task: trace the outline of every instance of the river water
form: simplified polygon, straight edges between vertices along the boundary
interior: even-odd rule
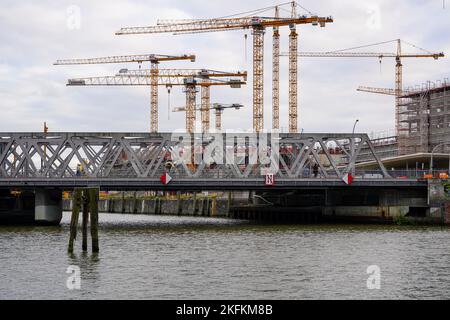
[[[450,229],[438,227],[418,227],[326,225],[316,226],[282,225],[256,225],[246,221],[207,218],[100,214],[100,254],[81,253],[81,239],[77,238],[74,256],[67,253],[70,215],[65,212],[61,227],[0,227],[0,299],[270,299],[409,299],[450,298]],[[69,276],[66,272],[69,266],[79,266],[81,275],[80,290],[68,290],[66,283]],[[369,277],[378,279],[368,284],[380,283],[379,289],[368,289],[367,281]],[[367,274],[368,266],[378,266],[380,273]]]

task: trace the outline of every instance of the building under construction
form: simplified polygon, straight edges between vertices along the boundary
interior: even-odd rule
[[[375,147],[377,153],[382,159],[393,158],[399,156],[418,154],[430,154],[439,145],[444,144],[435,151],[450,154],[450,83],[449,79],[435,83],[430,81],[425,84],[404,90],[399,100],[399,126],[398,135],[388,135],[372,139],[373,146]],[[363,162],[368,160],[369,150],[363,149],[358,158],[358,162]]]
[[[401,96],[400,107],[400,118],[401,126],[399,131],[398,144],[399,155],[419,153],[430,153],[438,145],[446,142],[450,143],[450,83],[448,79],[443,80],[445,81],[435,83],[429,82],[418,88],[412,88],[408,90]],[[445,145],[439,151],[450,153],[450,145]]]

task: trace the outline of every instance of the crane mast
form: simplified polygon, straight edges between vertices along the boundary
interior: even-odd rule
[[[210,115],[210,86],[205,85],[201,87],[201,119],[202,133],[205,133],[209,131]],[[205,83],[210,82],[208,81],[210,80],[206,79],[202,81]]]
[[[264,127],[264,62],[264,35],[265,31],[264,28],[255,27],[253,30],[253,129],[257,132],[261,132]]]
[[[399,38],[397,41],[397,53],[396,57],[395,78],[395,131],[398,136],[403,135],[402,125],[400,117],[401,107],[400,108],[401,100],[401,92],[403,88],[402,78],[403,78],[402,74],[403,72],[402,67],[401,56],[402,52],[401,47],[401,42]],[[404,150],[405,146],[404,145],[404,139],[398,139],[399,143],[399,150]]]
[[[279,63],[280,59],[279,54],[280,56],[280,35],[278,27],[273,27],[273,56],[272,60],[273,64],[272,69],[273,74],[272,77],[272,129],[277,130],[280,128],[279,117],[279,75],[280,67]],[[275,8],[275,18],[279,18],[279,8],[277,5]]]
[[[151,64],[151,80],[150,93],[151,97],[150,110],[150,129],[152,133],[158,132],[158,96],[158,68],[159,62],[157,61],[152,61]]]
[[[221,109],[216,109],[215,112],[215,125],[216,131],[220,132],[222,129],[222,114],[223,110]]]
[[[296,31],[296,25],[294,24],[289,25],[290,29],[289,42],[289,133],[296,133],[298,130],[298,111],[297,107],[298,100],[297,95],[298,67],[297,63],[298,43],[298,35]],[[292,1],[292,18],[295,18],[297,16],[296,9],[296,3]]]
[[[186,129],[187,133],[193,133],[195,130],[196,110],[195,112],[196,100],[196,96],[197,90],[196,85],[196,81],[192,79],[186,79],[186,85],[185,89],[186,95]]]

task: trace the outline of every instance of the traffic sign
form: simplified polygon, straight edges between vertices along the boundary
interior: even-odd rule
[[[345,184],[350,185],[352,184],[353,180],[353,176],[349,173],[345,175],[342,179],[343,180]]]
[[[266,174],[265,179],[265,185],[268,186],[273,186],[275,185],[275,181],[274,174],[268,173],[270,174]]]
[[[161,182],[165,185],[167,185],[172,181],[172,177],[167,173],[163,174],[160,178]]]

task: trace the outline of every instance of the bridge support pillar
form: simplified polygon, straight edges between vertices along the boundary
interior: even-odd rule
[[[36,189],[35,192],[35,222],[39,224],[50,225],[58,225],[62,218],[62,191],[55,189]]]

